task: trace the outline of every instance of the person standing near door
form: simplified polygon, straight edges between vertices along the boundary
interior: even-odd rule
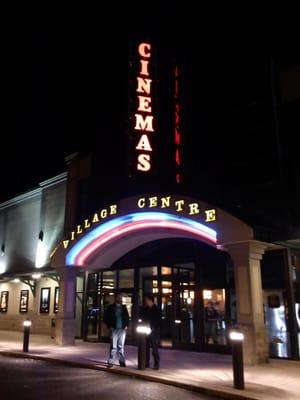
[[[154,297],[151,295],[146,295],[144,301],[145,306],[141,314],[142,321],[147,323],[150,325],[151,331],[150,335],[148,337],[148,348],[152,347],[152,353],[154,361],[154,369],[158,371],[160,364],[160,358],[158,350],[159,345],[160,341],[161,314],[160,310],[158,308],[154,302]],[[149,360],[149,354],[148,357]]]
[[[210,340],[212,340],[213,344],[218,344],[217,335],[217,324],[219,316],[219,314],[212,301],[209,301],[206,308],[205,306],[205,343],[208,344],[210,343]]]
[[[122,305],[122,298],[121,294],[116,294],[114,304],[109,305],[104,315],[104,321],[111,332],[111,342],[108,361],[107,365],[109,368],[113,367],[117,353],[119,358],[119,363],[121,367],[126,367],[126,364],[124,351],[124,347],[126,336],[126,332],[129,322],[129,316],[126,305]]]

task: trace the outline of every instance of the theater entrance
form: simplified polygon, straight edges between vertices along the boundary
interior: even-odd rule
[[[226,287],[203,286],[199,280],[201,274],[195,267],[195,263],[190,262],[171,266],[159,265],[149,267],[109,270],[90,273],[86,275],[86,294],[84,328],[84,340],[109,342],[109,332],[104,322],[104,314],[108,306],[113,303],[115,294],[122,293],[122,301],[128,309],[130,320],[127,332],[127,344],[136,344],[135,326],[139,318],[144,296],[149,293],[154,296],[155,301],[161,312],[161,347],[200,351],[228,352],[227,330],[232,321],[232,308],[229,303],[233,291]]]
[[[156,195],[152,193],[129,197],[104,206],[82,222],[66,235],[51,258],[51,264],[61,276],[60,287],[60,314],[56,330],[56,342],[63,344],[71,343],[75,336],[75,325],[71,320],[73,310],[79,308],[80,301],[73,306],[76,297],[74,281],[80,271],[85,274],[85,289],[82,294],[83,314],[83,337],[87,340],[108,340],[107,332],[103,322],[103,315],[114,294],[118,292],[122,293],[131,315],[127,339],[127,344],[136,342],[135,327],[144,295],[148,291],[156,296],[156,301],[162,313],[161,345],[167,347],[192,349],[196,351],[225,351],[228,345],[227,334],[229,328],[236,320],[245,334],[245,359],[250,363],[265,361],[267,356],[266,346],[262,345],[266,332],[263,322],[263,302],[261,286],[260,261],[269,244],[256,241],[253,229],[241,220],[210,204],[178,194]],[[88,274],[96,274],[92,280]],[[237,282],[236,295],[234,282]]]

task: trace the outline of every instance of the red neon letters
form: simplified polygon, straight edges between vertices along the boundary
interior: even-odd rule
[[[174,117],[175,121],[174,133],[175,149],[175,154],[176,176],[176,181],[177,183],[181,183],[181,146],[182,142],[180,122],[180,115],[181,109],[180,111],[179,96],[179,70],[177,66],[176,65],[174,74],[175,80],[174,96],[175,98],[175,113]]]

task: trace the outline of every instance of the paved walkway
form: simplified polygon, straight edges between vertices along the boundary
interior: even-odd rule
[[[143,371],[137,370],[136,354],[138,350],[133,346],[126,346],[127,368],[114,367],[108,370],[110,372],[132,375],[140,378],[189,388],[223,398],[256,399],[262,400],[281,399],[300,400],[300,362],[281,360],[271,360],[269,364],[252,367],[245,367],[245,376],[246,390],[242,391],[233,389],[231,356],[226,355],[190,352],[174,350],[160,349],[161,361],[161,368],[158,372],[151,369]],[[53,360],[70,363],[74,365],[103,370],[107,371],[106,364],[108,349],[108,344],[100,343],[88,343],[78,340],[74,346],[61,346],[55,345],[54,340],[47,336],[39,335],[31,335],[28,356],[35,358]],[[11,355],[20,356],[25,355],[22,351],[22,333],[4,331],[0,331],[0,353],[6,353]]]

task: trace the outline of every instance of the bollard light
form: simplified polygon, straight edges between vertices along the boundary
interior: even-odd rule
[[[151,328],[147,325],[138,325],[136,329],[136,330],[138,334],[142,334],[149,335],[151,332]]]
[[[244,375],[243,352],[243,347],[244,335],[239,328],[235,328],[230,331],[229,336],[232,346],[232,357],[233,367],[234,387],[237,389],[244,390],[245,386],[244,381]]]
[[[30,320],[25,320],[23,323],[23,352],[28,352],[29,343],[30,329],[30,328],[32,324]]]
[[[149,364],[147,348],[147,336],[151,334],[151,329],[149,325],[144,323],[140,320],[139,319],[139,323],[136,328],[136,331],[138,335],[138,369],[140,370],[144,370],[148,365]]]
[[[231,331],[229,334],[229,336],[230,340],[235,341],[243,341],[244,339],[244,334],[242,332],[238,331]]]

